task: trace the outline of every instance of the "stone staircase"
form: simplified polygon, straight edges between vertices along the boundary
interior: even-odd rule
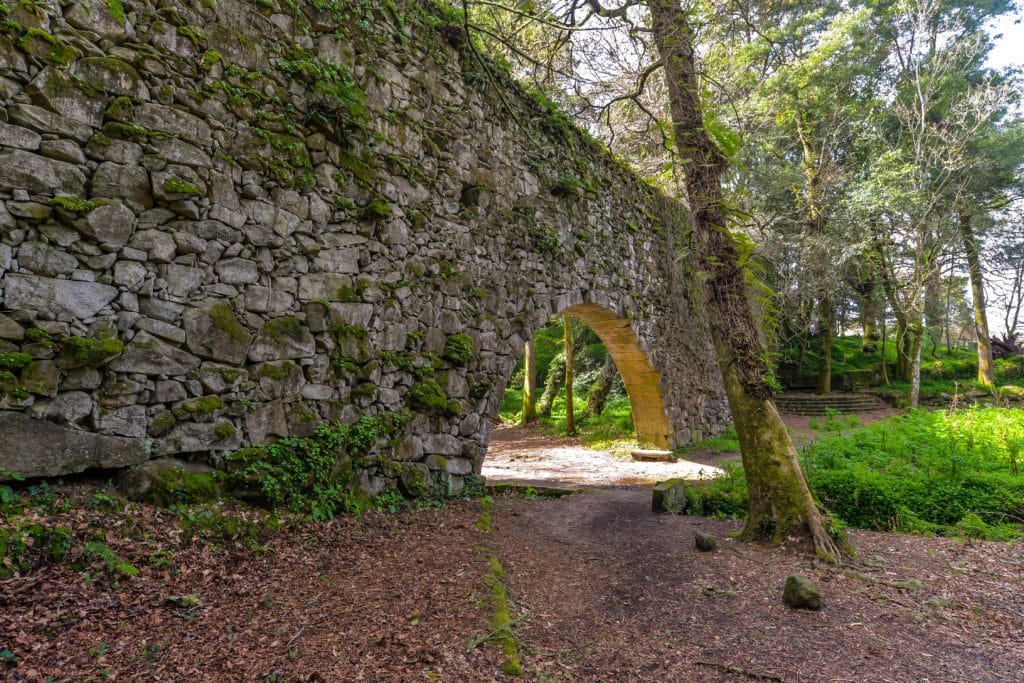
[[[826,395],[807,393],[789,393],[775,396],[775,402],[780,411],[791,414],[816,416],[825,415],[827,410],[833,410],[839,413],[849,413],[864,412],[883,408],[888,405],[876,397],[868,394],[858,393],[834,393]]]

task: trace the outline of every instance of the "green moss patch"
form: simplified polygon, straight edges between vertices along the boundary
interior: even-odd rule
[[[61,352],[60,359],[64,367],[99,367],[109,362],[121,354],[124,349],[124,342],[115,338],[92,339],[76,336],[71,336],[61,340]]]
[[[465,365],[473,359],[473,342],[472,338],[465,334],[455,334],[447,339],[443,353],[443,358],[457,365]]]
[[[208,313],[213,320],[216,328],[228,334],[232,340],[245,343],[249,342],[252,338],[248,331],[244,328],[234,315],[229,304],[225,303],[213,305],[209,310]]]

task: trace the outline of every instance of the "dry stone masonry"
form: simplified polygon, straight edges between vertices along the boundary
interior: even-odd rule
[[[641,439],[654,446],[676,446],[721,430],[728,418],[705,328],[686,268],[679,207],[642,183],[541,100],[531,97],[473,52],[455,16],[416,0],[374,3],[343,0],[83,0],[76,2],[0,0],[0,477],[60,475],[93,467],[123,467],[164,456],[203,458],[218,466],[226,453],[289,435],[309,436],[322,422],[401,412],[398,433],[382,435],[358,470],[357,486],[370,495],[405,481],[405,490],[422,490],[417,481],[455,493],[480,467],[500,399],[526,339],[552,315],[569,308],[605,338],[627,382]]]

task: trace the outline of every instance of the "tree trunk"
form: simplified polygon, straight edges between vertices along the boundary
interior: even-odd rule
[[[523,425],[536,421],[537,417],[535,407],[536,377],[536,363],[534,347],[532,339],[526,342],[524,350],[524,379],[521,414],[521,423]]]
[[[568,313],[563,313],[564,344],[565,346],[565,388],[566,410],[566,431],[567,435],[572,436],[576,434],[573,399],[573,384],[574,378],[572,326],[571,319]]]
[[[614,383],[617,372],[615,365],[610,353],[607,353],[600,375],[590,388],[587,398],[587,404],[584,414],[585,418],[600,416],[604,409],[610,391]]]
[[[554,357],[548,369],[544,390],[538,403],[538,414],[542,417],[549,418],[551,414],[553,402],[561,388],[565,374],[565,357],[563,352]]]
[[[861,305],[861,318],[863,335],[862,338],[862,352],[867,353],[873,353],[878,348],[878,344],[876,327],[878,315],[874,291],[861,297],[860,301]]]
[[[920,399],[920,377],[922,344],[925,331],[925,327],[922,320],[919,319],[916,323],[908,336],[910,340],[911,347],[910,351],[911,365],[911,386],[909,398],[909,406],[915,409],[919,407]]]
[[[819,313],[819,330],[820,340],[817,387],[817,391],[822,394],[827,394],[831,392],[831,379],[832,369],[831,364],[833,343],[834,345],[835,306],[831,296],[823,296],[819,301],[818,309]]]
[[[973,231],[971,217],[965,210],[959,213],[959,232],[967,262],[972,294],[972,304],[977,342],[978,370],[977,380],[980,384],[990,387],[994,386],[994,372],[991,339],[988,325],[984,294],[984,285],[981,261]]]
[[[734,240],[729,232],[727,215],[720,180],[729,163],[707,133],[700,96],[697,58],[694,51],[694,30],[677,0],[647,0],[652,16],[651,28],[663,65],[677,149],[686,170],[685,189],[695,250],[704,280],[710,331],[740,444],[749,489],[749,514],[742,537],[780,543],[792,535],[801,535],[812,541],[818,554],[838,563],[845,551],[829,532],[830,520],[816,505],[800,469],[797,451],[771,399],[767,357],[761,342]]]

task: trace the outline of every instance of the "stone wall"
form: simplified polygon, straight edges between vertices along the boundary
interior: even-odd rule
[[[553,314],[576,305],[636,377],[630,395],[653,418],[637,424],[644,439],[659,445],[679,445],[723,429],[728,417],[703,320],[691,307],[692,284],[680,255],[680,208],[642,183],[543,103],[528,96],[471,51],[455,18],[417,0],[383,3],[210,0],[184,2],[112,0],[0,2],[0,472],[39,476],[130,464],[154,457],[195,455],[217,461],[225,452],[289,435],[309,435],[319,422],[401,410],[414,413],[403,432],[377,444],[378,458],[358,475],[361,489],[374,494],[411,471],[457,492],[465,476],[479,471],[500,399],[525,340]]]

